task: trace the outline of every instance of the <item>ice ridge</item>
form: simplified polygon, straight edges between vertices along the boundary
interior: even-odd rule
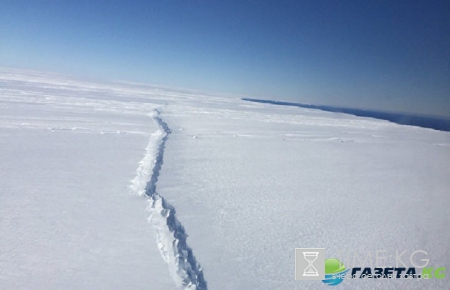
[[[207,289],[207,283],[204,277],[203,270],[197,261],[192,250],[187,243],[187,234],[184,227],[177,218],[175,208],[162,197],[156,190],[156,186],[161,168],[163,163],[163,159],[165,144],[170,133],[169,127],[159,116],[159,111],[155,110],[150,115],[157,128],[155,132],[151,134],[144,158],[140,161],[138,169],[136,171],[136,176],[132,181],[131,187],[137,194],[147,197],[149,202],[148,209],[150,213],[149,221],[155,229],[157,245],[164,260],[168,265],[171,276],[177,286],[183,289],[196,290],[202,290]]]

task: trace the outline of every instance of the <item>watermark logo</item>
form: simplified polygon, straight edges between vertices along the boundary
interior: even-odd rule
[[[350,270],[346,270],[345,266],[338,259],[334,258],[330,258],[325,261],[325,278],[326,279],[322,280],[325,284],[327,284],[331,286],[335,286],[341,283],[345,277],[346,273]]]
[[[295,248],[295,280],[323,280],[325,277],[325,266],[324,268],[325,260],[325,248]]]
[[[331,258],[325,260],[325,248],[295,248],[295,280],[320,280],[324,283],[330,286],[335,286],[342,283],[348,271],[347,279],[372,279],[388,281],[392,279],[413,279],[417,281],[424,281],[430,279],[445,279],[446,268],[441,266],[429,267],[430,259],[424,257],[428,257],[428,252],[421,250],[413,251],[409,256],[410,267],[405,263],[407,251],[400,251],[396,250],[395,254],[390,254],[385,250],[376,250],[374,254],[368,251],[361,255],[356,252],[346,251],[339,251],[343,259]],[[348,267],[347,269],[342,260]],[[372,261],[375,260],[375,265]]]

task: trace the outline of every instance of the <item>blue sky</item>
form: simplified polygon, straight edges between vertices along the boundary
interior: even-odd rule
[[[59,72],[81,76],[127,80],[212,91],[236,93],[252,97],[341,106],[415,112],[450,116],[450,1],[319,1],[288,1],[164,0],[122,1],[110,0],[44,1],[0,0],[0,66]]]

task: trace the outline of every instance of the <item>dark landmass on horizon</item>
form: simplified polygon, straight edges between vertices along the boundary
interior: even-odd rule
[[[361,117],[367,117],[389,121],[398,124],[415,126],[443,131],[450,132],[450,118],[435,116],[427,116],[414,114],[379,111],[378,110],[360,109],[319,105],[306,104],[281,101],[246,98],[242,98],[242,100],[252,102],[271,104],[275,105],[290,106],[327,111],[328,112],[343,113]]]

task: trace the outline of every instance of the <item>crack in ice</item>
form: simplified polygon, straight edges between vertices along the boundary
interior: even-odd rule
[[[200,290],[207,289],[207,284],[203,274],[203,270],[197,261],[192,250],[186,242],[188,236],[183,226],[177,218],[175,208],[164,199],[156,190],[156,185],[163,162],[163,156],[166,142],[170,133],[170,130],[166,123],[159,117],[159,113],[156,109],[150,115],[157,128],[155,132],[151,134],[144,158],[140,162],[136,176],[132,181],[131,188],[137,193],[148,198],[149,202],[148,209],[150,213],[149,221],[151,222],[155,230],[157,238],[157,245],[164,260],[168,265],[170,274],[177,286],[185,289]]]

